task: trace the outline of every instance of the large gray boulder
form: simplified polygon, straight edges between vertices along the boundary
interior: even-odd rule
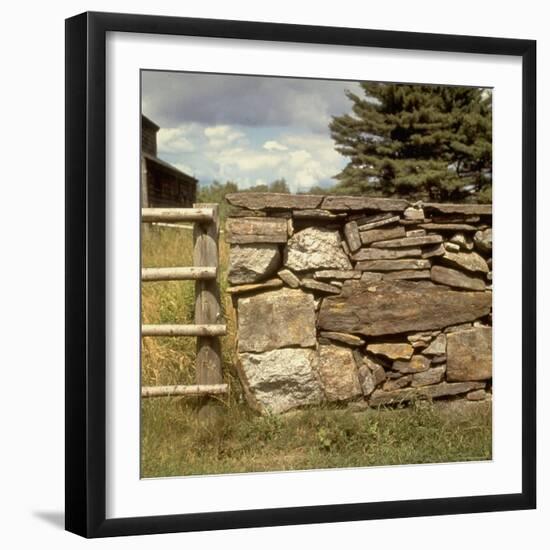
[[[281,260],[281,255],[277,244],[263,243],[258,244],[232,245],[229,252],[229,260],[228,279],[231,284],[242,284],[253,283],[265,279],[276,271],[280,264]]]
[[[450,381],[469,381],[490,379],[492,376],[492,327],[478,327],[472,329],[453,332],[447,335],[447,379]]]
[[[225,232],[225,239],[227,243],[234,244],[265,243],[286,243],[288,234],[287,220],[283,218],[261,217],[244,217],[242,218],[229,218],[226,223]]]
[[[239,337],[238,348],[240,352],[260,352],[292,346],[307,347],[313,347],[316,342],[315,319],[315,308],[313,295],[297,289],[284,288],[273,292],[265,292],[255,295],[238,298],[238,333]]]
[[[326,396],[329,401],[344,401],[362,395],[362,389],[357,368],[352,350],[346,347],[331,345],[321,345],[319,348],[319,356],[318,369],[321,380]]]
[[[249,390],[255,400],[260,412],[278,414],[300,406],[318,404],[323,400],[323,392],[315,368],[317,357],[316,352],[310,349],[286,348],[258,354],[246,353],[239,354],[241,369],[244,376]]]
[[[285,251],[285,256],[284,260],[285,266],[294,271],[305,271],[315,269],[329,269],[348,270],[352,269],[351,263],[342,248],[341,239],[339,232],[320,227],[310,227],[295,233],[288,241]]]

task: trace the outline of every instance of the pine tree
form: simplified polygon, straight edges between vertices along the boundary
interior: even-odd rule
[[[340,181],[334,190],[338,193],[402,196],[427,200],[470,200],[486,202],[491,200],[492,138],[492,96],[489,90],[479,88],[375,83],[363,82],[361,86],[365,97],[347,91],[347,95],[353,104],[351,114],[333,117],[330,130],[338,151],[350,159],[343,171],[335,177]]]

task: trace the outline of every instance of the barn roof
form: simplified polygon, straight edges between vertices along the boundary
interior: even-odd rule
[[[142,120],[142,124],[144,123],[149,126],[153,128],[156,132],[157,131],[161,128],[157,124],[147,117],[145,115],[141,114]]]
[[[154,164],[158,169],[166,171],[173,175],[186,180],[189,182],[197,183],[199,181],[195,178],[185,173],[173,166],[167,162],[147,153],[142,153],[143,157],[149,162]]]

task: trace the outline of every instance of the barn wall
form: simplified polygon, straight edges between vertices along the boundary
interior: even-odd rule
[[[156,140],[158,129],[159,128],[150,124],[142,117],[142,121],[141,144],[142,152],[157,157],[157,142]]]

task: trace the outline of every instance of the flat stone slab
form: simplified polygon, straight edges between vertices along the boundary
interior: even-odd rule
[[[446,335],[443,333],[441,333],[433,340],[427,348],[422,351],[423,354],[427,356],[433,356],[442,355],[446,353]]]
[[[421,248],[411,248],[393,249],[371,248],[362,248],[352,255],[352,260],[358,261],[392,259],[411,258],[419,258],[422,253]]]
[[[240,366],[249,390],[256,402],[260,412],[277,414],[301,406],[318,404],[322,402],[324,398],[320,381],[315,369],[317,355],[315,350],[295,348],[286,348],[258,354],[246,353],[239,353]]]
[[[254,210],[277,209],[317,209],[323,200],[324,196],[312,195],[301,195],[281,193],[262,193],[247,192],[243,193],[231,193],[226,195],[225,199],[232,205]]]
[[[357,366],[354,359],[352,351],[348,348],[331,345],[321,345],[319,348],[319,361],[317,366],[320,378],[328,401],[343,401],[351,399],[362,394],[362,390],[358,374]]]
[[[477,291],[485,291],[486,286],[483,280],[470,276],[463,272],[442,266],[434,266],[431,268],[430,277],[434,282],[447,285],[452,287]]]
[[[422,255],[422,259],[427,259],[433,257],[441,256],[445,254],[445,249],[443,245],[444,244],[439,243],[439,244],[429,246],[423,250]]]
[[[383,214],[380,215],[362,218],[357,221],[358,226],[361,231],[364,231],[376,228],[382,226],[391,224],[399,222],[399,216],[394,216],[390,214]]]
[[[420,224],[420,227],[426,230],[431,231],[451,231],[453,232],[458,231],[469,232],[473,232],[478,231],[476,227],[468,224],[456,223],[427,223],[423,224]]]
[[[364,271],[366,272],[362,272],[360,280],[364,282],[372,283],[373,282],[379,281],[383,279],[383,274],[381,273]]]
[[[387,272],[384,273],[383,278],[387,280],[413,280],[430,279],[430,272],[427,268],[426,270],[407,270]]]
[[[338,296],[329,296],[323,300],[319,314],[318,325],[321,330],[344,332],[374,336],[441,329],[453,325],[474,321],[489,314],[492,303],[492,292],[480,292],[458,291],[446,286],[434,284],[428,281],[362,281],[353,280],[345,282]]]
[[[271,292],[264,292],[260,294],[248,297],[239,297],[238,302],[238,333],[239,337],[238,348],[240,352],[261,352],[290,346],[313,347],[316,342],[314,296],[297,289],[284,288]]]
[[[329,269],[348,270],[353,268],[347,255],[342,248],[342,241],[338,231],[319,227],[309,227],[295,233],[289,240],[285,249],[284,258],[285,266],[292,270],[297,272],[318,269]]]
[[[484,383],[476,382],[465,382],[451,383],[443,382],[438,384],[414,388],[410,388],[398,389],[393,391],[375,390],[370,397],[369,402],[369,406],[377,406],[389,404],[394,404],[424,398],[433,399],[455,395],[463,394],[475,389],[479,389],[484,387]]]
[[[291,213],[296,220],[337,220],[348,217],[346,213],[337,213],[331,212],[327,210],[317,209],[306,209],[302,210],[295,210]]]
[[[320,331],[320,337],[339,342],[355,347],[360,346],[364,344],[364,340],[357,336],[349,334],[336,332],[332,332]]]
[[[266,217],[266,211],[244,209],[246,208],[231,207],[227,215],[227,218],[239,217]]]
[[[372,246],[379,248],[391,248],[414,247],[440,243],[443,241],[443,237],[439,235],[425,235],[427,236],[411,237],[406,237],[401,239],[383,240],[373,243]]]
[[[286,243],[288,238],[287,227],[287,220],[283,218],[268,217],[260,218],[229,218],[226,223],[226,227],[225,238],[227,243],[234,244],[265,243]]]
[[[434,223],[446,223],[444,224],[453,223],[460,223],[475,224],[480,223],[481,219],[479,215],[463,215],[459,214],[455,215],[442,215],[432,214],[430,220]]]
[[[427,234],[425,229],[415,229],[413,230],[406,230],[406,237],[413,237],[424,236]]]
[[[383,391],[389,392],[397,390],[403,388],[407,386],[411,383],[413,375],[409,374],[410,375],[404,375],[394,379],[390,379],[386,381],[382,387]]]
[[[408,204],[407,200],[398,199],[355,196],[329,196],[325,197],[322,203],[321,208],[329,210],[333,210],[337,211],[342,210],[346,211],[349,210],[371,210],[387,212],[402,212],[407,208]]]
[[[354,252],[361,247],[361,240],[359,231],[358,226],[356,221],[352,221],[344,224],[344,234],[350,251]]]
[[[322,270],[314,272],[314,278],[322,280],[332,280],[330,279],[338,280],[359,279],[361,275],[361,271],[349,270]]]
[[[301,280],[301,287],[314,291],[326,294],[340,294],[340,288],[332,285],[315,280],[311,278],[305,278]]]
[[[446,366],[442,365],[443,366],[432,367],[425,371],[417,373],[412,375],[411,386],[414,387],[418,387],[430,385],[435,384],[442,382],[445,374]]]
[[[445,214],[479,215],[492,215],[492,205],[488,204],[462,204],[440,203],[424,203],[423,205],[425,210],[433,211]]]
[[[300,279],[291,271],[287,269],[283,269],[277,272],[280,279],[286,283],[286,284],[292,288],[299,288],[300,284]]]
[[[422,355],[415,355],[409,360],[395,360],[393,364],[392,369],[402,374],[413,374],[422,372],[428,370],[430,366],[430,360]]]
[[[377,355],[381,355],[391,360],[400,359],[410,359],[414,351],[413,347],[407,343],[385,343],[369,344],[367,347],[367,351]]]
[[[360,236],[362,244],[370,244],[374,242],[395,239],[405,236],[405,228],[402,226],[396,226],[396,227],[377,229],[373,229],[366,231],[360,232]]]
[[[485,380],[492,377],[492,327],[477,327],[468,330],[458,331],[447,334],[447,379],[450,381],[460,381]]]
[[[226,288],[226,292],[233,295],[240,294],[263,291],[283,287],[283,282],[279,279],[271,279],[266,281],[258,283],[246,284],[229,287]]]
[[[470,272],[487,273],[489,272],[489,268],[485,259],[475,252],[452,252],[447,249],[442,257],[442,261],[448,265],[462,269]]]
[[[425,259],[397,259],[393,260],[370,260],[358,262],[355,267],[356,270],[363,271],[383,271],[416,270],[429,269],[431,265],[430,261]]]
[[[279,266],[282,260],[278,245],[270,243],[259,243],[261,244],[239,245],[231,245],[229,252],[229,257],[228,280],[231,284],[240,284],[253,283],[266,278],[274,273]]]

